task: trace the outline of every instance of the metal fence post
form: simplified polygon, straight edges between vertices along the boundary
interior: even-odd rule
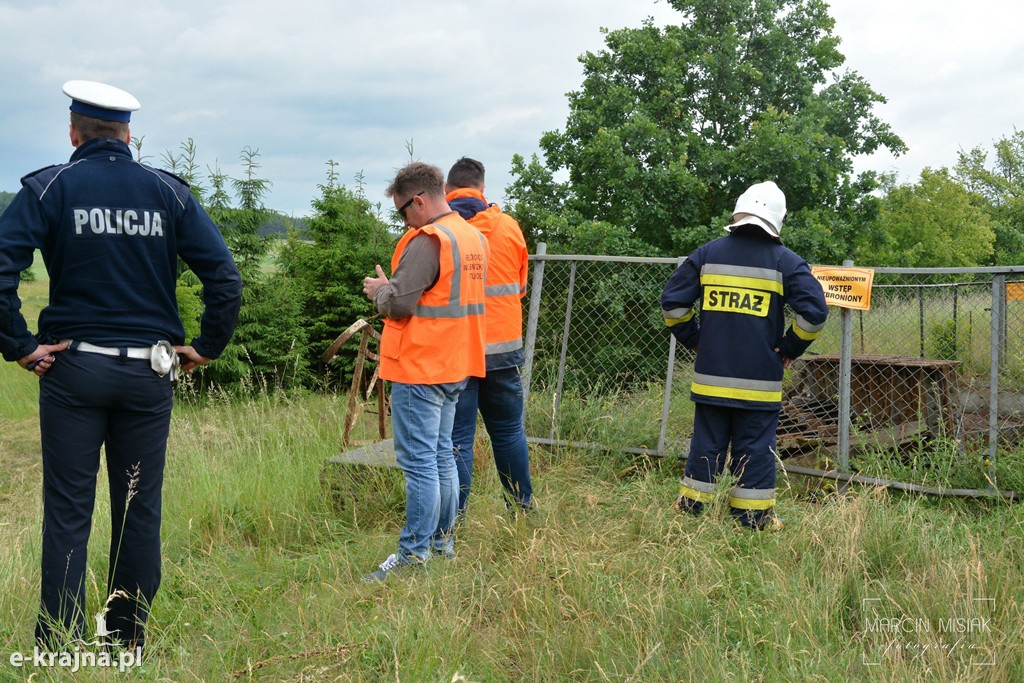
[[[559,364],[557,373],[556,388],[552,413],[550,436],[551,440],[555,438],[558,414],[561,403],[569,337],[570,332],[572,308],[577,268],[577,261],[573,259],[570,263],[570,270],[563,331]]]
[[[852,327],[852,310],[847,308],[841,308],[840,371],[838,441],[839,451],[838,455],[840,472],[849,473],[850,469],[849,461],[851,429],[851,373],[853,340]],[[854,264],[853,260],[845,260],[842,266],[851,268]],[[843,482],[839,487],[839,491],[845,491],[847,485]]]
[[[527,409],[533,361],[535,349],[540,307],[542,297],[545,262],[542,258],[534,262],[529,308],[525,339],[525,361],[522,374],[523,404],[523,422],[525,426],[527,418]],[[538,242],[535,255],[543,257],[546,253],[546,242]]]
[[[995,468],[998,440],[998,422],[999,382],[1000,365],[1002,353],[1003,314],[1005,305],[1005,274],[993,275],[992,288],[991,313],[991,337],[990,396],[989,433],[990,487],[995,485]]]
[[[925,313],[924,306],[923,287],[917,287],[918,295],[919,325],[920,357],[924,358],[926,354],[925,351]]]
[[[666,385],[664,395],[660,428],[657,449],[658,454],[662,456],[666,455],[665,448],[674,377],[674,368],[676,347],[677,345],[675,335],[670,333],[669,336],[669,343],[668,364],[666,374]],[[679,257],[677,268],[685,261],[685,257]]]

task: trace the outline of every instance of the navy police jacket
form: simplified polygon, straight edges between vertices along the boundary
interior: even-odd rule
[[[22,188],[0,218],[0,353],[12,362],[34,351],[38,343],[72,338],[102,346],[149,346],[161,340],[184,344],[184,331],[176,303],[177,258],[181,257],[203,284],[204,309],[200,335],[190,343],[199,354],[212,359],[220,355],[233,333],[241,301],[241,280],[233,259],[214,223],[191,195],[187,184],[175,176],[135,162],[125,141],[98,137],[77,147],[69,163],[47,167],[23,177]],[[40,249],[49,277],[49,302],[39,316],[37,337],[31,334],[21,313],[17,291],[21,272],[31,265],[35,248]]]
[[[701,246],[680,265],[666,283],[662,296],[663,313],[666,324],[679,342],[691,349],[697,349],[691,397],[695,402],[752,409],[780,409],[782,396],[783,357],[796,358],[803,353],[824,326],[828,312],[821,287],[804,259],[754,227],[739,226],[732,234]],[[784,307],[788,304],[796,316],[787,330]]]

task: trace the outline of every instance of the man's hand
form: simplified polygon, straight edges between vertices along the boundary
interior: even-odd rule
[[[39,345],[34,351],[17,361],[20,366],[28,370],[33,372],[40,377],[47,372],[55,361],[54,354],[59,353],[67,349],[69,345],[68,341],[54,345]]]
[[[377,277],[365,277],[363,283],[363,292],[372,302],[376,293],[382,286],[387,285],[389,281],[384,272],[378,263],[376,269]]]
[[[174,346],[174,351],[184,358],[180,358],[180,369],[187,373],[191,373],[198,367],[209,363],[211,359],[205,357],[197,353],[191,345],[186,346]]]
[[[793,363],[793,359],[785,356],[781,354],[780,349],[777,347],[773,350],[780,355],[784,369],[790,369]]]

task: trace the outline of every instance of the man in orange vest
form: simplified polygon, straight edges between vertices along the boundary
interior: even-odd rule
[[[392,426],[396,456],[406,478],[406,523],[400,534],[398,552],[389,556],[366,580],[383,581],[394,571],[423,564],[433,556],[454,557],[452,529],[457,515],[458,487],[451,437],[456,404],[468,378],[485,376],[484,292],[488,249],[486,238],[449,207],[445,200],[443,172],[437,167],[415,161],[400,170],[386,191],[409,230],[400,238],[391,261],[392,279],[388,279],[378,263],[375,277],[365,277],[363,291],[386,319],[380,346],[380,378],[392,382],[391,400]]]
[[[452,435],[460,486],[459,513],[464,516],[470,491],[478,410],[481,415],[491,441],[494,461],[505,493],[507,505],[525,510],[532,508],[532,491],[528,449],[523,419],[523,394],[520,371],[524,363],[521,298],[525,296],[528,271],[528,250],[519,224],[495,204],[489,204],[483,195],[485,170],[481,162],[463,156],[449,170],[446,187],[448,204],[488,239],[490,251],[486,282],[486,378],[471,377],[459,398]]]

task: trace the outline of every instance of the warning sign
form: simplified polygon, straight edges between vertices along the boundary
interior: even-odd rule
[[[1020,301],[1024,300],[1024,282],[1008,282],[1006,285],[1006,296],[1008,301]]]
[[[847,267],[834,267],[812,266],[812,273],[822,286],[827,304],[840,307],[861,310],[870,310],[871,291],[874,271],[870,269]]]

